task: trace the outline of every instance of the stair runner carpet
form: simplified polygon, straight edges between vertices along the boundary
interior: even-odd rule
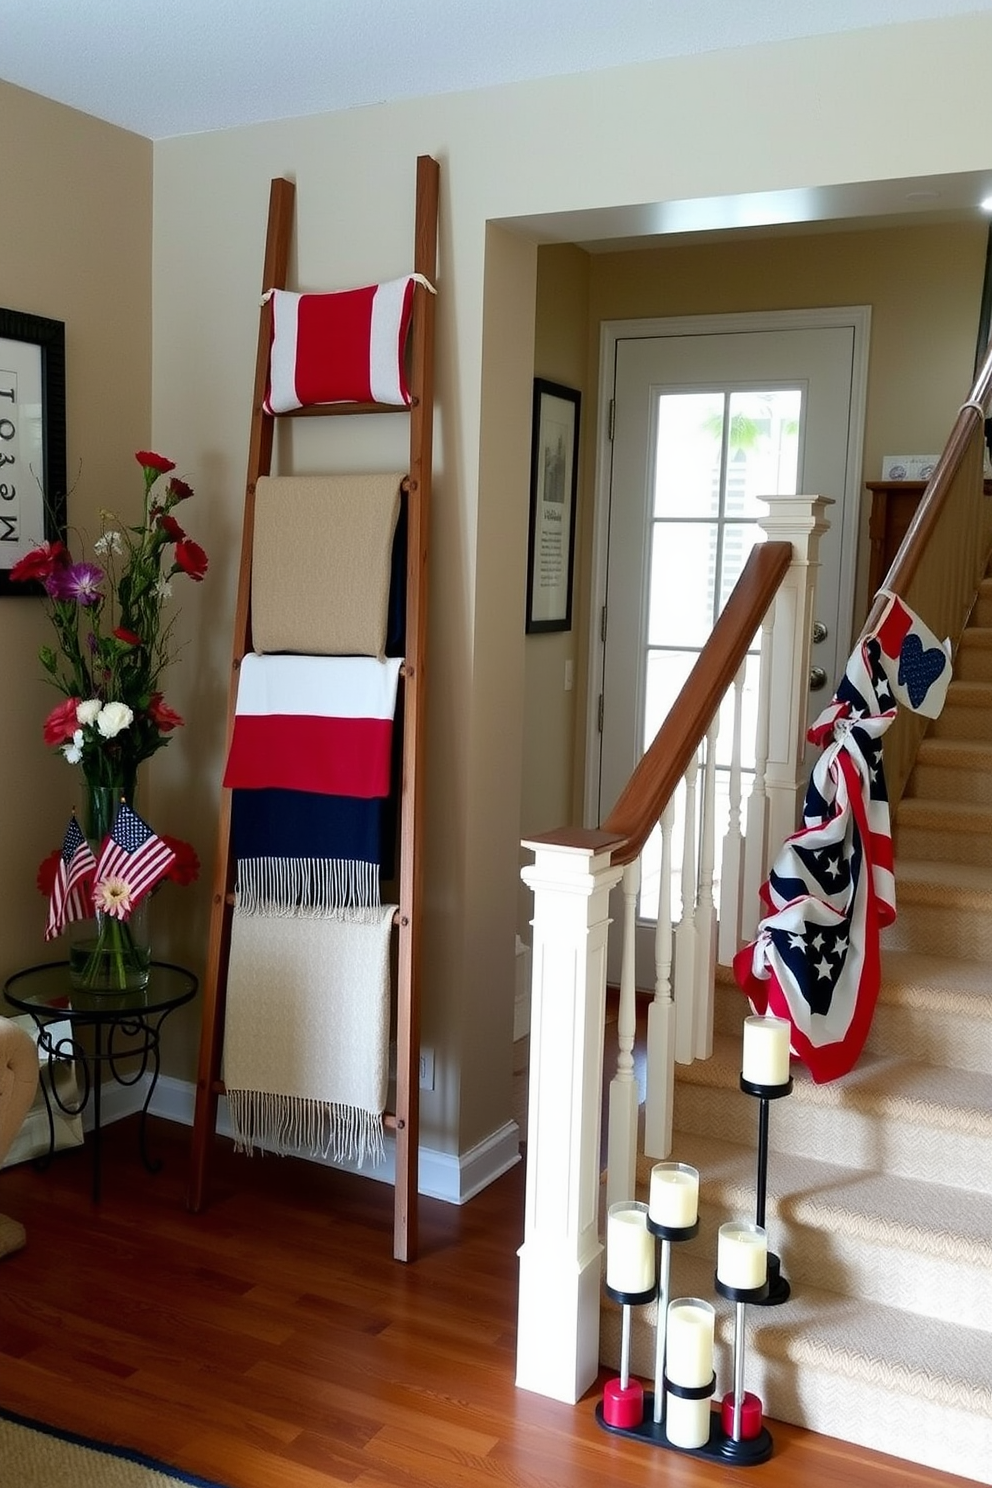
[[[992,1484],[992,581],[986,579],[958,651],[945,710],[930,727],[894,822],[898,918],[883,936],[883,984],[869,1040],[858,1067],[842,1080],[818,1087],[794,1061],[792,1095],[770,1103],[766,1225],[793,1294],[783,1306],[747,1308],[745,1386],[762,1397],[767,1415],[985,1484]],[[729,1218],[754,1220],[758,1103],[740,1091],[741,1023],[749,1008],[726,972],[720,972],[713,1058],[677,1070],[672,1159],[691,1163],[701,1171],[700,1233],[691,1243],[672,1247],[671,1295],[705,1296],[717,1304],[717,1389],[732,1388],[733,1309],[713,1289],[717,1227]],[[654,1307],[633,1310],[631,1368],[654,1386]],[[603,1363],[619,1367],[620,1310],[605,1300],[602,1335]],[[639,1159],[638,1194],[646,1200],[652,1159]]]

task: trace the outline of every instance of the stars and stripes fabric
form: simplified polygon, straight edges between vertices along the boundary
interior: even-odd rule
[[[121,878],[129,888],[127,914],[166,875],[175,859],[175,853],[126,802],[121,801],[111,830],[101,847],[94,874],[94,886],[114,878]]]
[[[92,889],[96,860],[74,813],[66,829],[50,900],[45,939],[49,940],[59,935],[67,922],[92,916],[93,912]]]
[[[948,678],[933,651],[949,666],[947,651],[900,599],[888,605],[877,630],[853,652],[834,698],[809,730],[808,739],[823,750],[812,771],[803,807],[802,825],[783,845],[760,892],[767,914],[759,923],[757,938],[734,958],[734,975],[757,1014],[771,1013],[792,1023],[791,1048],[819,1084],[839,1078],[853,1069],[864,1047],[876,1004],[881,975],[880,931],[896,917],[896,896],[889,809],[882,757],[882,737],[896,716],[898,701],[918,711],[942,706]]]

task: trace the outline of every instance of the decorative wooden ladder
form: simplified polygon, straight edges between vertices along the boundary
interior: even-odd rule
[[[419,282],[415,284],[409,350],[409,468],[407,490],[408,530],[406,600],[406,643],[398,717],[402,717],[402,778],[399,801],[398,928],[396,991],[397,1051],[395,1109],[385,1115],[385,1126],[395,1132],[394,1258],[404,1261],[416,1259],[418,1236],[419,1048],[419,979],[423,854],[423,749],[425,722],[426,574],[432,462],[434,295]],[[236,866],[231,849],[231,792],[221,792],[209,938],[203,988],[202,1025],[187,1205],[196,1213],[205,1203],[219,1096],[225,1092],[220,1075]],[[227,743],[231,743],[240,661],[251,648],[251,574],[256,480],[271,472],[275,418],[264,409],[273,313],[271,298],[265,299],[260,312],[228,709]],[[271,184],[262,291],[286,288],[295,192],[292,182],[278,177]],[[436,273],[439,167],[430,156],[417,159],[414,271],[434,285]],[[281,417],[398,413],[396,406],[373,403],[307,405]]]

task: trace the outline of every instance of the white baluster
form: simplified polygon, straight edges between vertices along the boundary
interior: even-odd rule
[[[696,786],[698,771],[698,754],[691,761],[685,775],[685,812],[681,880],[682,902],[681,917],[675,932],[675,948],[676,1060],[681,1063],[692,1063],[694,1044],[694,1004],[696,937],[695,919],[696,901]]]
[[[721,858],[720,903],[718,930],[718,960],[721,965],[730,965],[741,943],[743,888],[742,779],[741,772],[743,695],[747,664],[746,659],[735,678],[729,785],[729,814],[728,829],[723,841]]]
[[[636,968],[635,945],[637,903],[641,877],[640,858],[623,868],[623,927],[621,973],[617,1031],[618,1049],[616,1073],[610,1083],[608,1119],[607,1205],[634,1198],[637,1149],[638,1089],[635,1077],[633,1052],[636,1029]]]
[[[719,713],[714,718],[707,734],[700,824],[699,883],[695,921],[696,931],[694,973],[694,1054],[697,1059],[706,1059],[712,1054],[713,1034],[714,982],[716,960],[716,913],[713,890],[715,846],[715,785],[716,743],[719,730]]]
[[[658,916],[655,934],[655,992],[648,1011],[646,1050],[647,1063],[644,1144],[645,1155],[657,1159],[667,1157],[671,1151],[674,1095],[675,1009],[671,979],[673,938],[671,900],[672,850],[671,844],[675,812],[673,799],[665,809],[660,822],[661,842],[661,872]]]
[[[753,939],[758,922],[765,912],[759,897],[759,890],[766,877],[771,858],[768,839],[768,805],[766,791],[766,774],[771,686],[772,628],[772,610],[768,611],[762,624],[755,746],[755,779],[747,805],[744,850],[741,925],[741,935],[744,943]]]

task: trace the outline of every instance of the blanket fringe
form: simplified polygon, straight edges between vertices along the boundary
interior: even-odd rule
[[[258,857],[240,859],[237,866],[236,905],[239,913],[284,916],[334,916],[346,908],[350,918],[373,921],[379,918],[380,902],[379,868],[375,863],[354,860],[334,859]]]
[[[236,1152],[251,1155],[255,1148],[271,1150],[281,1155],[302,1155],[337,1162],[378,1165],[385,1160],[383,1114],[351,1106],[259,1091],[228,1089],[227,1094]]]

